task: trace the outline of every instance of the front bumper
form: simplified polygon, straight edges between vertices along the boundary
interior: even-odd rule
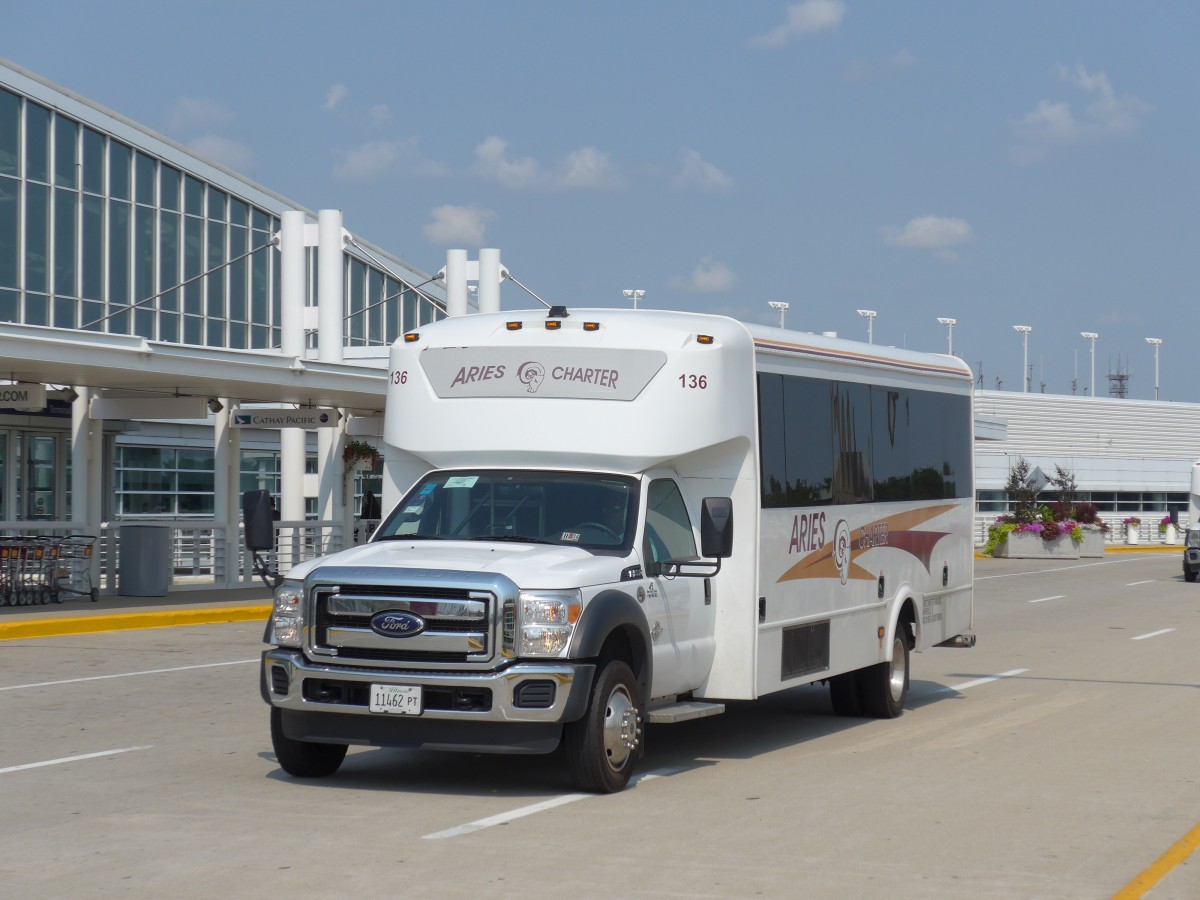
[[[271,648],[262,654],[261,687],[264,700],[282,710],[307,713],[329,713],[391,720],[399,723],[435,720],[480,723],[522,723],[559,724],[574,721],[584,715],[595,669],[593,664],[562,661],[518,662],[501,669],[475,672],[425,671],[410,672],[313,663],[296,649]],[[421,716],[396,716],[369,712],[369,691],[372,684],[422,686],[423,704]]]
[[[1189,548],[1184,551],[1183,564],[1183,568],[1185,572],[1200,573],[1200,548]]]

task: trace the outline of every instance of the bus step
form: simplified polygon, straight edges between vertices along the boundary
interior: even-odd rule
[[[725,711],[725,705],[720,703],[708,703],[696,701],[685,701],[651,709],[648,714],[648,722],[655,724],[671,724],[720,714]]]

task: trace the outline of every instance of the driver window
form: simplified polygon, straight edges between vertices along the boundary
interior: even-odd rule
[[[646,520],[646,541],[650,558],[657,563],[669,559],[684,559],[695,558],[697,554],[691,523],[680,490],[672,479],[660,479],[652,482],[648,488]]]

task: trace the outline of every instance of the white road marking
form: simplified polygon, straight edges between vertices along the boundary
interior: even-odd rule
[[[1065,595],[1054,595],[1047,597],[1041,598],[1028,601],[1030,603],[1038,603],[1050,601],[1052,600],[1063,599]]]
[[[465,824],[438,832],[425,835],[422,839],[435,840],[456,837],[498,825],[502,825],[521,818],[581,800],[602,796],[594,793],[571,793]],[[629,787],[645,781],[677,774],[684,770],[677,768],[669,768],[634,776],[630,780]]]
[[[1026,668],[1021,668],[1012,670],[1002,673],[973,680],[956,685],[948,686],[944,686],[939,689],[940,692],[961,691],[988,683],[1022,674],[1030,670]]]
[[[1176,631],[1176,628],[1167,628],[1156,631],[1131,638],[1131,640],[1138,641],[1163,635]]]
[[[140,750],[150,749],[153,745],[144,745],[110,750],[26,764],[8,767],[0,769],[0,774],[4,774],[19,771],[102,757]]]
[[[1137,581],[1137,582],[1129,583],[1125,586],[1137,586],[1147,584],[1154,583],[1155,579],[1148,579],[1150,580]]]
[[[259,657],[255,659],[216,663],[195,665],[103,675],[19,685],[0,686],[0,692],[21,689],[70,684],[137,676],[195,670],[199,669],[256,663],[260,662]]]

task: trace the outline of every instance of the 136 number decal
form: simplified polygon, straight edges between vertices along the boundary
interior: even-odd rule
[[[708,386],[708,380],[707,375],[687,374],[681,374],[678,378],[682,388],[687,389],[694,389],[705,390]]]
[[[390,372],[389,378],[391,384],[406,384],[408,379],[408,374],[407,370],[398,370]]]

